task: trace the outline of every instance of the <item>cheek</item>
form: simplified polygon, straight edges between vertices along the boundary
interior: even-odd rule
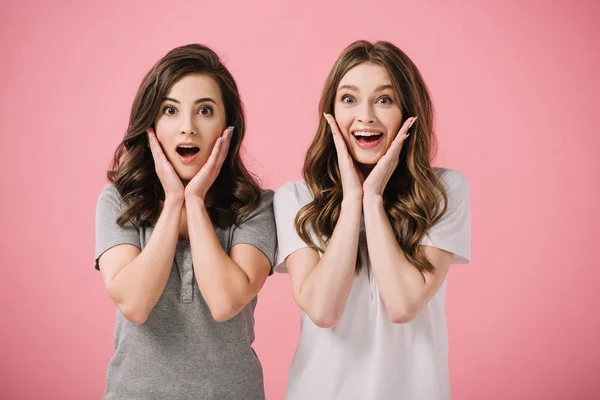
[[[336,121],[340,130],[343,135],[348,135],[349,130],[353,120],[353,116],[350,110],[346,109],[342,107],[335,107],[334,112]]]
[[[208,138],[215,138],[223,134],[226,127],[226,122],[222,112],[218,112],[218,116],[213,116],[212,118],[200,117],[198,124],[199,124],[198,128],[200,132],[204,133],[204,136]]]
[[[383,112],[380,118],[380,120],[384,125],[386,129],[391,135],[391,139],[395,138],[401,127],[402,121],[402,113],[398,110],[386,110],[386,112]]]
[[[176,130],[172,120],[164,119],[165,118],[160,118],[156,120],[154,128],[155,133],[158,139],[161,143],[173,134]]]
[[[223,126],[222,128],[220,124],[218,125],[210,126],[205,128],[203,137],[202,139],[208,140],[209,142],[214,143],[223,133],[224,128]]]

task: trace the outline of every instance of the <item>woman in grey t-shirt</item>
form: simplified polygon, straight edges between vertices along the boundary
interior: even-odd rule
[[[115,333],[115,354],[108,365],[105,399],[264,399],[262,368],[251,346],[254,339],[254,312],[257,294],[271,271],[276,245],[276,240],[271,191],[263,191],[243,165],[239,151],[245,132],[245,116],[235,81],[213,50],[200,45],[189,45],[173,49],[153,67],[141,83],[133,104],[127,133],[116,151],[112,167],[108,173],[109,184],[103,190],[97,203],[95,267],[100,270],[108,293],[117,306]]]

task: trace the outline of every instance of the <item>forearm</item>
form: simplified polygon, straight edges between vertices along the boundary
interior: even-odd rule
[[[351,289],[355,271],[357,256],[362,209],[362,204],[358,201],[342,202],[340,216],[323,255],[315,267],[304,279],[296,295],[297,301],[301,307],[318,326],[330,327],[336,324],[342,312]]]
[[[382,196],[365,196],[364,203],[365,226],[370,259],[372,268],[379,291],[388,311],[390,318],[395,322],[406,322],[412,319],[429,299],[426,295],[426,281],[421,273],[405,256],[396,239],[390,222],[384,210]]]
[[[215,320],[224,321],[236,315],[255,295],[248,276],[226,252],[222,247],[218,239],[210,217],[202,199],[195,197],[188,197],[186,201],[186,209],[188,220],[188,226],[194,269],[199,288]]]
[[[149,241],[140,254],[132,261],[124,266],[114,277],[110,285],[110,294],[123,314],[131,320],[138,323],[143,323],[163,293],[171,271],[178,238],[183,200],[167,199],[162,210]]]

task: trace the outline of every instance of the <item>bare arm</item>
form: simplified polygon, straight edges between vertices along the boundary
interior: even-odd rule
[[[183,200],[167,199],[148,244],[142,251],[135,246],[128,244],[118,245],[106,251],[99,260],[100,271],[107,291],[123,315],[129,320],[137,324],[143,324],[164,291],[171,270],[178,237]]]
[[[365,224],[369,254],[374,275],[383,301],[386,306],[391,321],[395,323],[406,323],[413,319],[422,308],[430,301],[442,284],[447,275],[452,260],[453,254],[449,252],[428,246],[424,246],[424,254],[434,267],[433,273],[427,273],[423,276],[415,266],[408,261],[396,240],[392,227],[383,207],[383,200],[380,196],[365,198],[364,204]]]
[[[156,173],[164,190],[165,198],[162,210],[151,237],[146,247],[141,251],[136,247],[129,244],[118,245],[105,252],[100,258],[99,263],[100,269],[107,291],[123,315],[129,320],[138,324],[144,323],[161,296],[168,280],[172,266],[179,233],[184,196],[184,187],[180,179],[162,151],[160,144],[152,130],[148,128],[147,133]]]
[[[203,297],[207,303],[214,319],[218,321],[225,321],[235,316],[256,296],[263,285],[269,273],[271,265],[269,259],[259,250],[250,244],[237,244],[231,248],[231,258],[221,246],[207,211],[202,200],[198,198],[189,198],[185,201],[188,218],[188,224],[194,269],[197,281]]]
[[[407,130],[416,122],[416,117],[406,120],[387,152],[378,162],[363,184],[364,194],[363,203],[368,249],[374,275],[381,295],[391,320],[396,323],[404,323],[413,319],[417,314],[431,299],[439,289],[447,275],[451,263],[454,253],[431,246],[423,246],[425,258],[434,266],[433,272],[422,274],[413,264],[408,261],[396,240],[391,224],[384,210],[383,193],[389,179],[398,164],[399,157],[403,142],[410,134]],[[443,232],[447,235],[452,235],[452,232]]]
[[[294,298],[296,302],[317,326],[327,328],[335,326],[341,315],[351,288],[355,270],[359,236],[362,204],[356,200],[352,202],[343,202],[340,217],[325,251],[321,259],[315,250],[308,248],[300,249],[287,257],[286,262],[290,276]]]
[[[225,321],[235,316],[255,297],[263,285],[269,273],[271,264],[268,258],[254,246],[240,243],[231,248],[231,258],[222,247],[218,239],[204,202],[207,192],[214,182],[227,155],[233,134],[233,128],[227,128],[215,142],[212,153],[206,163],[185,188],[185,201],[194,270],[200,291],[209,308],[214,319],[218,321]]]
[[[311,249],[301,249],[288,256],[286,262],[292,285],[293,294],[297,303],[318,327],[334,327],[342,313],[352,285],[355,269],[362,212],[362,189],[360,180],[352,159],[347,150],[346,144],[334,118],[328,114],[324,115],[330,127],[337,154],[338,165],[342,182],[343,194],[340,216],[323,255],[320,259],[318,253]]]

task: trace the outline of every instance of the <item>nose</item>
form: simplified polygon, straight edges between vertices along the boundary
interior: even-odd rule
[[[183,135],[189,134],[190,135],[196,135],[197,131],[197,130],[194,124],[193,117],[194,116],[182,116],[181,121],[180,129],[180,133]]]
[[[360,108],[359,113],[357,118],[358,122],[360,122],[366,124],[370,124],[375,122],[375,114],[373,108],[370,104],[366,103]]]

